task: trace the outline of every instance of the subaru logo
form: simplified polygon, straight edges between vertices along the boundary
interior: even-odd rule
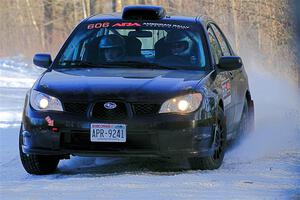
[[[114,109],[118,106],[114,103],[112,102],[108,102],[104,104],[104,107],[107,109],[112,110],[110,109]]]

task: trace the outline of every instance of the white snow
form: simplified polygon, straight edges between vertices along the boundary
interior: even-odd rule
[[[32,65],[30,65],[23,61],[25,59],[21,56],[15,56],[17,57],[9,58],[0,58],[0,87],[9,87],[26,88],[30,88],[33,84],[35,80],[37,75],[42,71]]]
[[[179,164],[167,163],[155,160],[141,159],[97,158],[87,158],[73,157],[69,160],[61,161],[56,173],[52,175],[40,176],[29,175],[23,169],[20,162],[18,152],[18,134],[25,94],[41,71],[23,61],[22,57],[0,59],[0,196],[0,200],[23,199],[81,199],[173,199],[263,199],[300,199],[300,147],[299,143],[300,129],[300,110],[299,99],[296,88],[287,81],[256,69],[250,71],[250,82],[256,109],[256,131],[228,151],[221,169],[210,171],[176,170]],[[172,171],[165,170],[170,167]]]

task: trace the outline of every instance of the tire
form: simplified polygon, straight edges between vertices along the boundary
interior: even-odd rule
[[[226,122],[225,118],[224,113],[221,107],[219,107],[217,111],[216,122],[214,129],[214,140],[213,144],[215,148],[214,153],[212,156],[210,156],[202,158],[198,157],[191,158],[190,157],[189,162],[191,169],[195,169],[208,170],[218,169],[222,164],[225,153],[226,147],[226,141],[227,143],[226,137],[227,135]]]
[[[22,147],[23,140],[22,129],[22,124],[21,127],[19,135],[19,153],[20,157],[23,167],[29,174],[42,175],[49,174],[53,173],[56,169],[58,165],[60,159],[56,156],[46,155],[28,155],[24,153],[23,154]]]
[[[238,137],[243,137],[247,135],[251,132],[254,131],[254,104],[252,100],[249,103],[246,98],[244,102],[243,110],[239,127],[239,133]]]
[[[249,115],[248,113],[249,119],[249,131],[250,133],[255,131],[255,109],[254,102],[255,101],[252,100],[248,101],[248,111]]]

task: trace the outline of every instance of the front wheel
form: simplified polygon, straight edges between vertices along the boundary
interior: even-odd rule
[[[204,157],[205,158],[194,157],[189,159],[190,166],[192,169],[211,170],[219,168],[222,164],[225,152],[226,144],[226,136],[227,134],[225,117],[222,108],[219,107],[217,113],[216,122],[214,128],[214,140],[213,144],[214,148],[214,152],[212,156]]]
[[[34,174],[38,175],[49,174],[53,173],[56,169],[58,165],[59,161],[59,159],[57,156],[45,155],[28,155],[24,153],[23,154],[22,146],[23,142],[22,127],[21,127],[19,135],[19,152],[21,161],[24,168],[29,174]]]

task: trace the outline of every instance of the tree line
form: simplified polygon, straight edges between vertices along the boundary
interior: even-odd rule
[[[293,23],[291,10],[293,6],[289,0],[111,0],[113,1],[102,0],[1,0],[0,5],[0,23],[1,27],[0,38],[0,57],[21,54],[30,57],[36,52],[49,52],[54,56],[72,30],[82,19],[92,15],[103,13],[120,12],[125,5],[144,4],[159,5],[164,6],[168,13],[174,13],[184,15],[207,15],[214,19],[220,26],[230,40],[238,54],[244,57],[248,63],[255,63],[259,59],[261,64],[266,70],[275,71],[280,74],[283,74],[293,80],[297,80],[298,76],[298,71],[295,38],[295,24]]]

